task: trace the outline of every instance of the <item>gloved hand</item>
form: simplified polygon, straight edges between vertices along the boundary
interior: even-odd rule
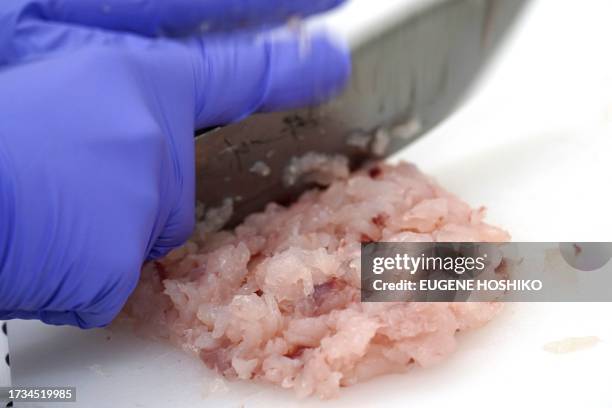
[[[254,22],[254,16],[263,16],[260,25],[281,22],[290,15],[315,13],[337,5],[338,0],[13,0],[0,2],[0,319],[18,318],[38,319],[51,324],[68,324],[88,328],[106,325],[114,318],[137,283],[143,260],[161,256],[186,241],[194,226],[194,129],[236,121],[254,112],[281,109],[318,102],[340,89],[348,76],[349,58],[346,49],[323,34],[312,37],[305,48],[304,39],[281,28],[259,33],[204,34],[198,28],[202,25],[215,28]],[[170,34],[184,37],[161,37]]]

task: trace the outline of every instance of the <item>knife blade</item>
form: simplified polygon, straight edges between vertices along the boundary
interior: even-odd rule
[[[380,159],[397,151],[427,132],[455,110],[527,0],[394,0],[376,7],[375,14],[369,1],[352,0],[345,8],[312,22],[312,26],[324,25],[344,36],[351,48],[353,69],[350,83],[341,95],[323,105],[290,111],[255,115],[238,123],[201,132],[196,137],[196,198],[207,209],[230,205],[233,214],[228,225],[234,225],[251,213],[262,210],[268,202],[289,203],[313,184],[300,179],[288,184],[286,174],[291,161],[311,152],[326,155],[344,155],[353,169],[372,159]]]

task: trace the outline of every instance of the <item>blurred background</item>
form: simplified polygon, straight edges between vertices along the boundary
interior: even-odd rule
[[[433,131],[398,156],[419,163],[424,171],[433,175],[445,186],[470,201],[472,205],[488,205],[491,220],[507,228],[516,241],[609,241],[612,223],[607,209],[612,208],[612,196],[607,190],[612,181],[612,54],[607,50],[611,34],[612,2],[601,0],[572,1],[568,0],[535,0],[530,2],[512,34],[466,103],[458,112]]]

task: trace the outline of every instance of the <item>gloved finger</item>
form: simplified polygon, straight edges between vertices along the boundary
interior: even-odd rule
[[[115,30],[131,31],[150,36],[162,34],[187,34],[199,29],[212,30],[225,29],[232,27],[256,26],[270,23],[283,22],[293,16],[305,16],[322,12],[340,4],[345,0],[143,0],[137,1],[115,0],[32,0],[32,2],[42,7],[37,8],[42,18]]]
[[[196,126],[200,128],[238,121],[255,112],[274,111],[306,106],[324,101],[341,90],[346,83],[350,73],[350,55],[347,45],[324,32],[315,33],[306,37],[288,30],[279,30],[255,38],[243,35],[225,37],[201,39],[192,43],[196,90]]]
[[[183,167],[179,201],[172,212],[169,216],[162,230],[157,234],[157,238],[149,252],[147,259],[149,260],[161,258],[167,254],[172,250],[184,244],[192,234],[195,227],[195,164],[193,160],[183,160]],[[184,157],[193,157],[193,143],[183,149],[189,151],[189,156],[183,154]]]
[[[347,43],[324,32],[306,34],[285,28],[265,32],[258,35],[238,33],[200,37],[191,37],[180,42],[163,39],[149,40],[136,35],[129,35],[62,24],[37,21],[28,23],[28,31],[33,34],[24,38],[4,56],[6,64],[26,58],[31,59],[43,54],[98,49],[127,51],[136,58],[143,57],[146,71],[167,70],[181,72],[180,80],[190,82],[195,80],[196,104],[195,120],[197,128],[234,122],[258,111],[270,111],[298,107],[321,102],[342,89],[350,75],[350,54]],[[156,58],[166,51],[177,49],[177,44],[187,50],[189,62],[182,58]],[[161,63],[160,70],[153,67]],[[143,54],[143,49],[150,50]]]

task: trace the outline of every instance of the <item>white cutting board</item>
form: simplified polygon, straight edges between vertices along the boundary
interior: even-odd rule
[[[76,385],[78,402],[65,407],[204,407],[337,406],[445,407],[452,406],[490,407],[544,406],[567,407],[612,407],[609,366],[612,361],[612,304],[510,304],[500,317],[484,328],[461,336],[458,352],[443,364],[427,370],[415,368],[406,374],[383,377],[342,391],[339,399],[323,403],[314,398],[296,402],[293,393],[265,385],[221,382],[197,360],[168,346],[140,339],[127,332],[102,330],[84,332],[69,328],[48,327],[32,322],[14,322],[9,326],[14,385]],[[533,5],[500,59],[470,100],[460,111],[432,133],[398,155],[413,162],[472,204],[489,206],[489,220],[506,227],[517,241],[611,241],[612,221],[612,55],[610,51],[612,3],[606,0],[540,0]],[[562,356],[542,351],[543,344],[570,336],[598,336],[602,342],[589,349]]]

